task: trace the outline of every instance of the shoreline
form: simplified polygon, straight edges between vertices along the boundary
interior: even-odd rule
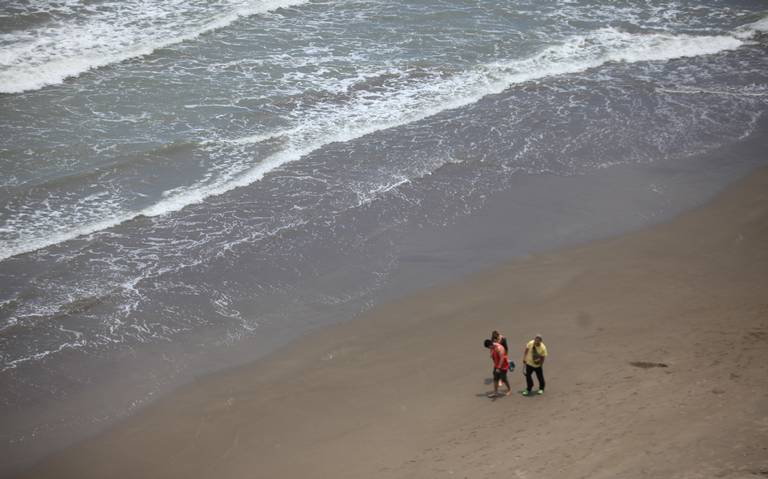
[[[5,410],[0,416],[4,426],[6,460],[0,470],[0,478],[19,471],[56,452],[102,432],[130,418],[166,395],[199,378],[274,355],[313,331],[351,320],[378,306],[400,301],[427,288],[449,285],[464,277],[497,267],[510,261],[627,233],[658,223],[701,204],[756,167],[755,154],[768,141],[767,124],[762,122],[755,135],[737,144],[711,151],[703,155],[661,164],[616,166],[591,175],[566,177],[521,175],[513,188],[490,197],[481,209],[444,227],[412,225],[399,233],[370,239],[375,243],[394,241],[398,246],[398,266],[382,289],[375,292],[375,301],[360,310],[360,302],[317,310],[314,318],[294,318],[294,322],[281,329],[268,324],[260,327],[258,336],[196,358],[184,351],[199,351],[194,345],[206,343],[202,337],[174,343],[172,349],[162,345],[126,353],[103,366],[103,362],[83,365],[75,361],[59,362],[56,367],[63,372],[79,370],[85,366],[95,378],[80,391],[70,392],[54,402],[26,405],[23,409]],[[314,295],[336,281],[351,285],[359,271],[359,265],[341,265],[328,276],[321,276],[299,287],[305,294]],[[152,371],[152,389],[144,390],[146,371]],[[175,365],[192,360],[183,371]],[[175,360],[174,351],[181,356]]]
[[[760,474],[766,470],[768,387],[761,366],[768,357],[768,304],[762,296],[768,288],[768,169],[761,168],[720,193],[715,200],[666,222],[639,231],[523,258],[381,305],[358,319],[314,331],[256,362],[206,376],[171,393],[107,431],[56,454],[17,477],[330,477],[471,477],[502,471],[549,476],[567,473],[569,477],[631,477]],[[519,364],[517,351],[534,332],[542,332],[552,355],[547,364],[548,393],[540,398],[511,397],[488,401],[488,358],[480,343],[492,329],[499,329],[509,337],[512,359]],[[540,447],[532,446],[526,435],[534,428],[545,438]],[[663,363],[668,367],[642,368],[632,363]],[[523,384],[517,371],[510,377],[514,387]],[[739,363],[730,351],[742,347]]]

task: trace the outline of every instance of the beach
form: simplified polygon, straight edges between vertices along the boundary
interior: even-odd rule
[[[357,319],[310,333],[260,361],[195,380],[107,431],[56,454],[19,477],[98,478],[409,477],[591,477],[749,478],[768,475],[768,300],[768,171],[764,167],[733,185],[709,203],[661,224],[628,234],[519,259],[451,283],[430,288],[379,307]],[[481,341],[495,328],[506,334],[517,370],[509,376],[516,394],[489,400],[491,363]],[[550,352],[544,369],[548,383],[545,395],[525,398],[516,393],[524,384],[520,369],[523,344],[540,332]]]
[[[498,473],[520,477],[763,476],[765,383],[758,368],[765,350],[765,169],[768,165],[768,14],[764,0],[623,2],[580,0],[566,2],[397,0],[391,2],[287,0],[97,0],[89,2],[7,0],[0,5],[0,453],[0,477],[485,477]],[[522,347],[538,332],[550,349],[547,394],[533,398],[520,397]],[[514,395],[490,401],[490,357],[482,344],[495,328],[512,344]]]

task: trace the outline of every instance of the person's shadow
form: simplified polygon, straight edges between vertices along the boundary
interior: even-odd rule
[[[491,391],[493,390],[482,393],[478,393],[477,392],[476,397],[487,399],[491,399],[492,401],[496,401],[500,396],[493,397],[489,397],[489,395],[494,391]],[[493,379],[492,377],[490,378],[485,378],[483,382],[484,384],[488,386],[493,384]]]

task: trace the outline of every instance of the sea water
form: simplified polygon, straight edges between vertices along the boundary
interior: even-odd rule
[[[0,451],[35,449],[35,442],[124,416],[170,385],[235,361],[225,351],[247,348],[249,359],[306,330],[353,316],[371,306],[399,266],[397,232],[407,224],[440,228],[481,208],[486,198],[538,175],[582,175],[619,165],[661,164],[706,153],[750,138],[768,108],[768,9],[764,1],[605,1],[327,0],[122,0],[118,1],[8,0],[0,5],[0,413]],[[131,386],[99,403],[101,388],[118,382]],[[52,406],[69,401],[89,405],[61,410]]]

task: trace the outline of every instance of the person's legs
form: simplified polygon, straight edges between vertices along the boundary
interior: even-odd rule
[[[527,364],[526,363],[525,368],[526,388],[529,393],[532,390],[533,386],[533,381],[532,376],[534,369],[534,368]]]
[[[511,392],[511,387],[508,380],[507,375],[507,371],[502,371],[500,374],[500,382],[504,384],[507,388],[507,392],[506,393],[508,396]]]
[[[492,394],[488,396],[490,397],[494,397],[497,395],[498,391],[499,384],[501,379],[500,374],[497,369],[494,369],[493,376],[493,384],[494,390]]]
[[[538,380],[539,385],[539,389],[543,391],[545,388],[545,381],[543,371],[543,367],[539,367],[534,369]]]

